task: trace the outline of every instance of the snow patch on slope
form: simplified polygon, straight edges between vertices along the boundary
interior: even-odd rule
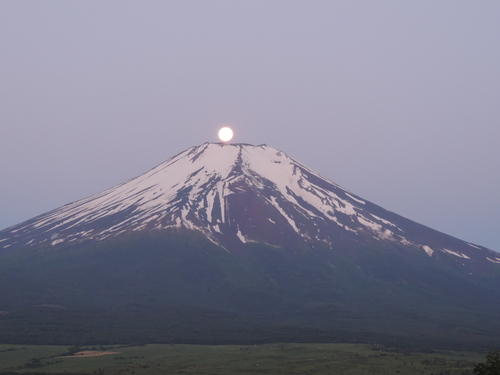
[[[300,234],[300,232],[295,223],[293,219],[287,215],[285,211],[281,208],[275,197],[271,197],[271,202],[273,206],[274,207],[275,207],[286,220],[296,233]]]
[[[364,205],[366,204],[365,202],[357,198],[346,192],[345,194],[349,197],[355,201]]]
[[[446,249],[443,249],[443,251],[447,253],[455,256],[458,257],[466,259],[471,259],[467,255],[450,250]]]
[[[377,234],[377,237],[381,239],[391,239],[393,236],[393,232],[388,229],[385,229],[383,226],[363,217],[358,215],[357,218],[358,222],[366,227],[370,229]]]
[[[481,249],[481,248],[477,246],[470,243],[467,243],[468,245],[472,247],[477,249]]]
[[[430,246],[424,245],[422,247],[427,254],[428,255],[431,257],[434,252],[434,250],[429,247]]]
[[[238,228],[237,233],[236,233],[238,237],[242,243],[246,243],[246,239],[243,235],[239,227]]]

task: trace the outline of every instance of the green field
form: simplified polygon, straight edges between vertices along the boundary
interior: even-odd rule
[[[40,346],[0,345],[0,375],[15,373],[24,374],[34,373],[57,374],[130,374],[136,375],[159,374],[293,374],[431,374],[471,374],[472,367],[478,362],[484,361],[484,353],[442,351],[430,353],[414,352],[403,352],[375,346],[356,344],[268,344],[247,346],[235,345],[161,345],[86,347],[80,349],[110,353],[102,356],[80,357],[60,356],[68,352],[68,347],[60,346]]]

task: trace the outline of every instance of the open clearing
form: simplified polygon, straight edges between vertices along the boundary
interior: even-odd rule
[[[62,356],[58,358],[84,357],[93,357],[106,355],[119,354],[119,352],[100,351],[96,351],[86,350],[87,351],[83,351],[77,352],[70,356]]]
[[[471,374],[472,367],[478,362],[484,361],[484,353],[439,351],[429,353],[402,351],[375,346],[356,344],[269,344],[265,345],[161,345],[89,347],[81,348],[80,354],[68,356],[68,347],[60,346],[0,345],[0,375],[7,373],[17,373],[21,374],[36,373],[54,374],[139,375],[168,374],[173,373],[208,374],[220,375],[229,374],[345,374],[349,375],[375,373],[388,375],[393,374],[445,374],[458,375]]]

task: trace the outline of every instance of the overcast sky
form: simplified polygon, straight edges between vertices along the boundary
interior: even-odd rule
[[[500,1],[371,1],[241,1],[40,1],[0,0],[0,228],[8,227],[60,206],[104,190],[140,174],[189,147],[217,140],[217,129],[226,124],[235,130],[234,142],[273,145],[357,195],[408,218],[464,240],[500,251]]]

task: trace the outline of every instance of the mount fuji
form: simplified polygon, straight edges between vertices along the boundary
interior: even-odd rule
[[[24,335],[6,322],[9,317],[26,315],[43,328],[64,311],[68,323],[89,306],[100,312],[88,313],[88,321],[104,314],[118,314],[115,319],[139,315],[161,327],[170,324],[169,341],[183,337],[190,342],[232,342],[278,340],[378,340],[457,345],[498,342],[500,326],[496,318],[500,312],[500,254],[487,248],[452,237],[400,216],[351,193],[280,151],[267,145],[207,143],[188,149],[141,175],[103,192],[66,205],[9,228],[0,231],[0,308],[1,340]],[[82,339],[91,342],[104,341],[93,325],[92,333],[85,332]],[[65,334],[51,336],[50,342],[62,342],[75,333],[68,328]],[[136,334],[128,320],[120,334],[128,339]],[[158,321],[161,309],[168,309],[170,319]],[[118,340],[104,327],[100,327],[110,340]],[[148,340],[162,342],[155,333],[149,333]],[[216,339],[212,333],[215,328],[224,334]]]
[[[442,235],[375,205],[347,191],[276,149],[265,145],[255,146],[244,144],[206,144],[188,149],[146,173],[103,192],[67,205],[0,232],[0,247],[6,249],[12,246],[54,246],[60,244],[74,244],[86,241],[99,241],[128,232],[183,228],[200,232],[216,244],[258,242],[281,246],[301,239],[311,244],[320,241],[330,245],[339,239],[348,237],[357,242],[378,242],[392,247],[397,246],[406,248],[410,251],[425,252],[430,258],[447,256],[466,264],[487,262],[500,264],[500,254],[486,248]]]

